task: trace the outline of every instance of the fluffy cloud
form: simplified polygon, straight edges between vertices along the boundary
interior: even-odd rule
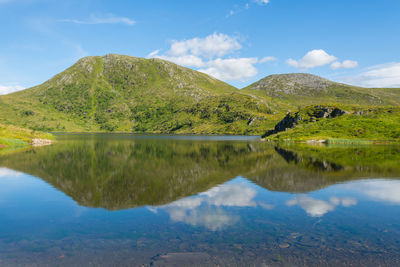
[[[0,95],[3,95],[18,91],[25,89],[26,88],[18,85],[6,86],[0,85]]]
[[[347,69],[350,68],[354,68],[358,66],[358,62],[356,61],[349,60],[345,60],[342,62],[336,61],[332,63],[330,67],[335,70],[336,69],[343,68]]]
[[[173,41],[170,49],[168,52],[169,55],[176,56],[180,56],[188,54],[192,54],[196,56],[208,57],[212,57],[216,56],[220,57],[239,49],[241,49],[241,46],[235,37],[220,33],[221,34],[215,33],[203,38],[195,38],[187,40],[181,41]]]
[[[199,69],[199,71],[210,75],[218,79],[225,80],[237,80],[235,81],[243,80],[247,78],[252,77],[258,74],[258,70],[253,65],[258,62],[257,58],[232,58],[230,59],[218,59],[207,62],[208,68]]]
[[[313,198],[305,195],[300,195],[286,202],[287,206],[299,205],[302,209],[306,211],[306,213],[312,217],[321,217],[328,212],[333,211],[337,205],[341,205],[345,207],[349,207],[357,204],[357,200],[352,198],[344,197],[345,198],[331,197],[329,202]]]
[[[186,54],[187,55],[175,56],[164,56],[166,55],[160,56],[156,56],[156,57],[170,61],[175,63],[179,65],[194,67],[203,67],[206,65],[200,57],[194,55],[190,55]]]
[[[336,60],[337,59],[334,55],[329,55],[328,53],[321,49],[318,49],[310,51],[300,60],[289,59],[285,62],[289,65],[300,69],[307,69],[326,65]]]
[[[370,67],[367,71],[353,77],[347,77],[343,79],[346,82],[356,85],[367,87],[387,87],[400,88],[400,63],[395,62],[393,63],[389,63]]]
[[[222,208],[225,207],[255,207],[257,204],[253,201],[257,193],[255,189],[243,183],[235,183],[233,184],[224,184],[213,188],[194,197],[185,198],[160,207],[150,207],[149,210],[156,213],[158,208],[162,209],[168,213],[172,221],[179,222],[183,222],[195,226],[203,226],[214,231],[233,224],[240,219],[238,216],[230,214]]]
[[[241,207],[256,206],[256,204],[253,200],[257,193],[256,190],[250,187],[244,186],[244,184],[228,184],[224,185],[215,187],[204,193],[200,195],[205,197],[208,204],[216,206],[230,206]]]
[[[120,17],[112,15],[104,16],[106,17],[101,17],[91,14],[89,18],[85,20],[69,19],[60,20],[63,22],[68,22],[78,24],[122,24],[129,25],[131,26],[136,24],[137,23],[133,20],[129,18],[125,17]]]
[[[239,218],[237,216],[231,215],[220,209],[202,208],[190,210],[185,209],[181,209],[174,207],[169,207],[165,210],[169,213],[169,215],[172,221],[177,222],[182,222],[194,226],[202,226],[207,228],[213,231],[224,228],[237,222]]]
[[[242,81],[258,74],[258,71],[254,64],[275,60],[275,57],[266,57],[259,61],[257,58],[233,57],[232,54],[243,48],[236,37],[220,33],[214,33],[203,38],[196,38],[180,41],[172,41],[170,48],[164,54],[159,54],[160,50],[156,50],[150,53],[147,57],[155,57],[171,61],[177,64],[189,67],[198,68],[197,70],[222,80],[231,81]],[[230,57],[225,56],[230,55]]]
[[[289,206],[298,205],[304,210],[305,210],[307,214],[313,217],[320,217],[324,215],[326,213],[330,211],[333,211],[335,207],[334,205],[328,202],[321,200],[316,199],[303,195],[299,196],[298,196],[291,200],[287,201],[287,205]]]

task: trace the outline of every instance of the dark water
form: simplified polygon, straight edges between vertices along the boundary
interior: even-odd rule
[[[297,146],[277,147],[250,137],[196,137],[108,135],[59,135],[57,143],[51,146],[13,153],[0,154],[0,266],[254,266],[400,266],[400,146],[350,146],[317,147]]]

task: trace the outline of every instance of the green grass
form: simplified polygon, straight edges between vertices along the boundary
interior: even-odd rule
[[[0,124],[0,151],[2,152],[22,148],[29,147],[30,143],[33,138],[49,139],[53,139],[53,136],[50,134],[29,129],[26,129],[10,125]]]
[[[272,127],[281,115],[274,104],[263,98],[244,94],[236,88],[202,73],[158,59],[147,59],[116,55],[108,55],[103,57],[89,57],[81,59],[74,65],[41,85],[16,93],[0,97],[0,123],[12,124],[27,128],[44,131],[75,132],[113,132],[158,133],[231,134],[261,134],[267,127]]]
[[[273,83],[269,83],[272,88],[253,89],[256,83],[242,90],[236,88],[202,73],[159,59],[148,59],[117,55],[107,55],[82,58],[69,68],[42,84],[19,92],[0,97],[0,123],[9,124],[44,132],[122,132],[145,133],[202,134],[233,134],[260,135],[272,127],[289,111],[304,109],[306,105],[330,102],[334,103],[372,105],[400,105],[400,89],[367,89],[335,83],[316,77],[329,85],[324,90],[314,89],[297,82],[294,89],[286,90],[292,83],[290,75],[273,75]],[[304,126],[304,137],[297,133],[295,138],[306,138],[320,134],[322,138],[333,138],[347,139],[355,133],[335,133],[332,129],[328,135],[313,126]],[[361,130],[371,123],[364,120],[364,125],[358,125]],[[388,125],[377,125],[386,131]],[[326,127],[336,127],[330,121]],[[272,79],[268,77],[260,81]],[[367,133],[364,138],[370,138]],[[348,122],[341,121],[347,126]],[[381,136],[387,134],[382,131]]]
[[[394,143],[400,142],[400,107],[367,107],[351,106],[335,105],[351,113],[333,118],[312,119],[315,106],[309,106],[301,110],[297,113],[292,113],[294,117],[296,114],[303,118],[296,127],[267,137],[267,139],[282,141],[293,141],[326,140],[327,143],[357,144],[385,143],[389,142]],[[362,116],[353,113],[362,111]]]

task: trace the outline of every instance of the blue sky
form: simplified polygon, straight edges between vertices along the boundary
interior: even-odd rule
[[[0,94],[6,93],[39,84],[70,66],[81,57],[114,53],[143,57],[160,57],[212,75],[240,88],[271,74],[297,72],[306,72],[320,75],[333,80],[370,87],[400,87],[400,1],[396,0],[241,0],[192,0],[102,1],[88,0],[70,1],[36,0],[0,0]]]

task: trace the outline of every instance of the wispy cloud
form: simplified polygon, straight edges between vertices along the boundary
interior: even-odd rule
[[[260,5],[266,5],[271,1],[269,0],[254,0],[254,2]]]
[[[156,49],[158,50],[155,50],[147,55],[148,58],[151,58],[159,54],[160,50],[161,49]]]
[[[98,24],[123,24],[131,26],[136,24],[137,23],[133,20],[129,18],[125,17],[121,17],[113,15],[103,16],[105,17],[98,16],[91,14],[89,18],[81,20],[77,19],[65,19],[61,20],[61,22],[65,22],[79,24],[89,24],[93,25]]]
[[[349,60],[345,60],[342,62],[336,61],[331,64],[331,69],[335,70],[341,68],[347,69],[352,68],[354,68],[358,66],[358,62],[356,61]]]
[[[400,88],[400,62],[394,62],[390,63],[382,64],[370,67],[363,72],[359,74],[352,77],[346,77],[342,79],[345,82],[360,86],[369,87],[385,87]]]
[[[8,94],[25,89],[25,87],[18,85],[7,85],[9,86],[4,85],[0,85],[0,95],[4,95]]]
[[[261,59],[260,59],[259,63],[264,63],[274,61],[278,60],[276,59],[278,58],[271,56],[267,56],[265,57]]]
[[[235,15],[247,10],[250,9],[251,3],[249,2],[242,6],[236,5],[234,5],[232,9],[231,8],[226,16],[226,18],[228,18]],[[269,2],[269,0],[253,0],[252,2],[260,6],[264,6],[268,4]]]

